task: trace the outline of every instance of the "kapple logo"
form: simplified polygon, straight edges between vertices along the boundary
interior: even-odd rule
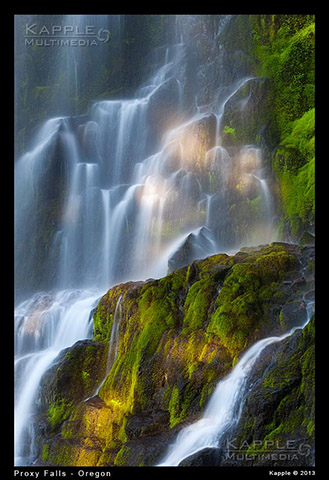
[[[98,32],[97,37],[98,40],[104,43],[106,43],[110,40],[111,36],[111,32],[109,30],[101,28]]]
[[[45,25],[33,24],[25,24],[25,46],[43,46],[47,47],[52,46],[95,46],[109,42],[112,35],[108,29],[100,28],[96,33],[96,27],[92,25],[83,26],[63,25],[54,25],[50,27]]]

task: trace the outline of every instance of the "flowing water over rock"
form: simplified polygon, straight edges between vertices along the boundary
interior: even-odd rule
[[[285,334],[266,338],[259,341],[246,351],[232,371],[227,377],[220,381],[210,399],[203,416],[200,420],[181,430],[174,443],[170,446],[166,455],[158,466],[179,466],[183,460],[206,448],[219,448],[224,437],[232,432],[239,421],[241,415],[245,391],[248,378],[257,359],[265,348],[273,343],[280,342],[294,333],[297,329],[301,329],[306,326],[310,319],[313,308],[313,302],[309,302],[307,320],[303,325],[293,328]]]
[[[91,335],[91,312],[99,297],[111,286],[123,281],[159,278],[174,269],[217,252],[236,250],[242,245],[267,243],[273,239],[272,224],[273,208],[260,148],[251,144],[226,149],[222,144],[223,118],[226,106],[238,91],[255,78],[236,72],[221,72],[211,97],[205,102],[207,72],[219,67],[192,63],[193,31],[201,20],[189,16],[178,18],[176,24],[176,36],[171,43],[156,50],[149,60],[150,78],[138,90],[133,98],[96,101],[87,115],[58,117],[47,120],[31,143],[30,150],[17,160],[15,172],[15,230],[17,301],[15,330],[16,338],[16,396],[15,453],[19,464],[33,457],[32,419],[40,379],[60,351],[78,340]],[[78,96],[80,81],[87,69],[82,56],[67,49],[62,61],[72,72],[72,83]],[[114,22],[119,30],[123,28],[123,19],[96,16],[98,25],[107,28]],[[218,38],[226,20],[224,16],[213,39],[221,61]],[[74,22],[86,25],[89,16],[76,16]],[[243,207],[252,214],[241,219]],[[31,284],[39,286],[29,290],[31,274],[35,276]]]

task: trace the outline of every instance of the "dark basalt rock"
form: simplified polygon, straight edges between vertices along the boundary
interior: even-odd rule
[[[73,346],[62,351],[55,360],[51,367],[45,373],[40,384],[40,407],[41,411],[47,411],[54,401],[59,401],[64,400],[68,405],[72,402],[77,403],[94,393],[95,385],[101,381],[105,373],[105,366],[107,351],[106,344],[89,340],[83,340],[75,343]]]
[[[276,466],[290,465],[298,466],[313,465],[314,459],[314,432],[313,427],[314,413],[313,409],[314,397],[312,392],[314,365],[307,360],[313,357],[314,341],[313,319],[303,330],[299,330],[282,342],[265,348],[256,363],[249,379],[249,387],[239,422],[234,432],[229,432],[234,439],[233,446],[222,462],[223,466],[267,465]],[[294,449],[292,453],[292,444]]]
[[[139,415],[132,416],[130,419],[128,419],[125,431],[129,439],[132,439],[157,433],[165,428],[169,425],[169,415],[167,411],[158,409],[149,414]]]
[[[284,328],[284,329],[288,330],[296,326],[301,325],[306,322],[307,318],[307,313],[306,304],[302,301],[294,301],[284,306],[281,311],[281,324]]]
[[[315,236],[311,233],[307,231],[304,231],[300,237],[299,241],[300,245],[311,246],[315,245]]]
[[[154,137],[158,139],[162,136],[161,135],[169,125],[167,124],[168,118],[172,119],[176,115],[178,99],[179,99],[179,86],[176,80],[172,78],[163,83],[158,89],[156,89],[149,99],[147,112],[149,125],[151,130],[150,138]]]
[[[194,260],[200,258],[205,257],[209,255],[213,249],[213,245],[211,241],[211,233],[206,227],[202,227],[198,232],[189,234],[184,242],[177,250],[168,260],[168,269],[170,273],[175,270],[186,266],[190,264]]]
[[[239,133],[239,139],[242,143],[251,144],[256,143],[256,138],[264,124],[266,120],[266,106],[269,100],[269,84],[267,79],[263,78],[251,78],[245,82],[227,102],[224,109],[223,124],[231,126],[235,131]],[[229,145],[232,140],[231,136],[226,135],[224,138],[224,146]]]
[[[223,457],[223,453],[221,449],[217,448],[206,448],[188,457],[182,461],[179,466],[191,467],[190,466],[196,467],[203,466],[220,466]]]

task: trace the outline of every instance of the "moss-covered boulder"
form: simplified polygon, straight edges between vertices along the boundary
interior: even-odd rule
[[[48,399],[45,414],[53,428],[47,430],[39,463],[55,465],[151,465],[156,463],[176,434],[183,426],[199,418],[211,393],[220,379],[229,372],[244,350],[260,338],[286,331],[288,325],[283,320],[283,312],[291,313],[288,306],[303,301],[304,294],[312,288],[312,270],[309,266],[315,248],[276,243],[271,245],[243,249],[234,256],[221,254],[195,262],[160,279],[143,282],[132,282],[114,287],[102,297],[94,314],[94,339],[87,344],[77,345],[61,356],[62,360],[48,372],[43,382],[42,397]],[[120,317],[118,351],[114,362],[97,395],[85,400],[96,391],[104,374],[105,354],[118,301],[120,301]],[[85,348],[93,349],[92,370],[87,370]],[[78,356],[74,363],[75,367],[68,371],[68,357]],[[60,411],[63,399],[71,403]],[[298,313],[294,309],[294,322],[298,323]],[[51,407],[55,399],[57,407]],[[300,324],[305,320],[301,314]]]
[[[95,392],[95,388],[102,380],[106,372],[107,344],[89,340],[77,341],[73,346],[62,351],[51,366],[46,372],[43,377],[40,386],[40,406],[41,410],[46,412],[46,417],[48,430],[54,431],[67,419],[75,405]]]

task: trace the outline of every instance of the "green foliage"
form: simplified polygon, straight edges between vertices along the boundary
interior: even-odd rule
[[[233,145],[236,143],[237,139],[236,133],[235,129],[228,125],[225,125],[225,126],[222,133],[223,137],[223,144],[226,145]]]
[[[296,235],[299,233],[301,221],[304,224],[312,223],[315,215],[315,172],[314,129],[315,117],[314,108],[307,112],[299,119],[293,122],[291,132],[283,139],[282,144],[276,155],[275,164],[278,177],[280,179],[282,200],[282,206],[285,218],[290,220],[292,233]]]

